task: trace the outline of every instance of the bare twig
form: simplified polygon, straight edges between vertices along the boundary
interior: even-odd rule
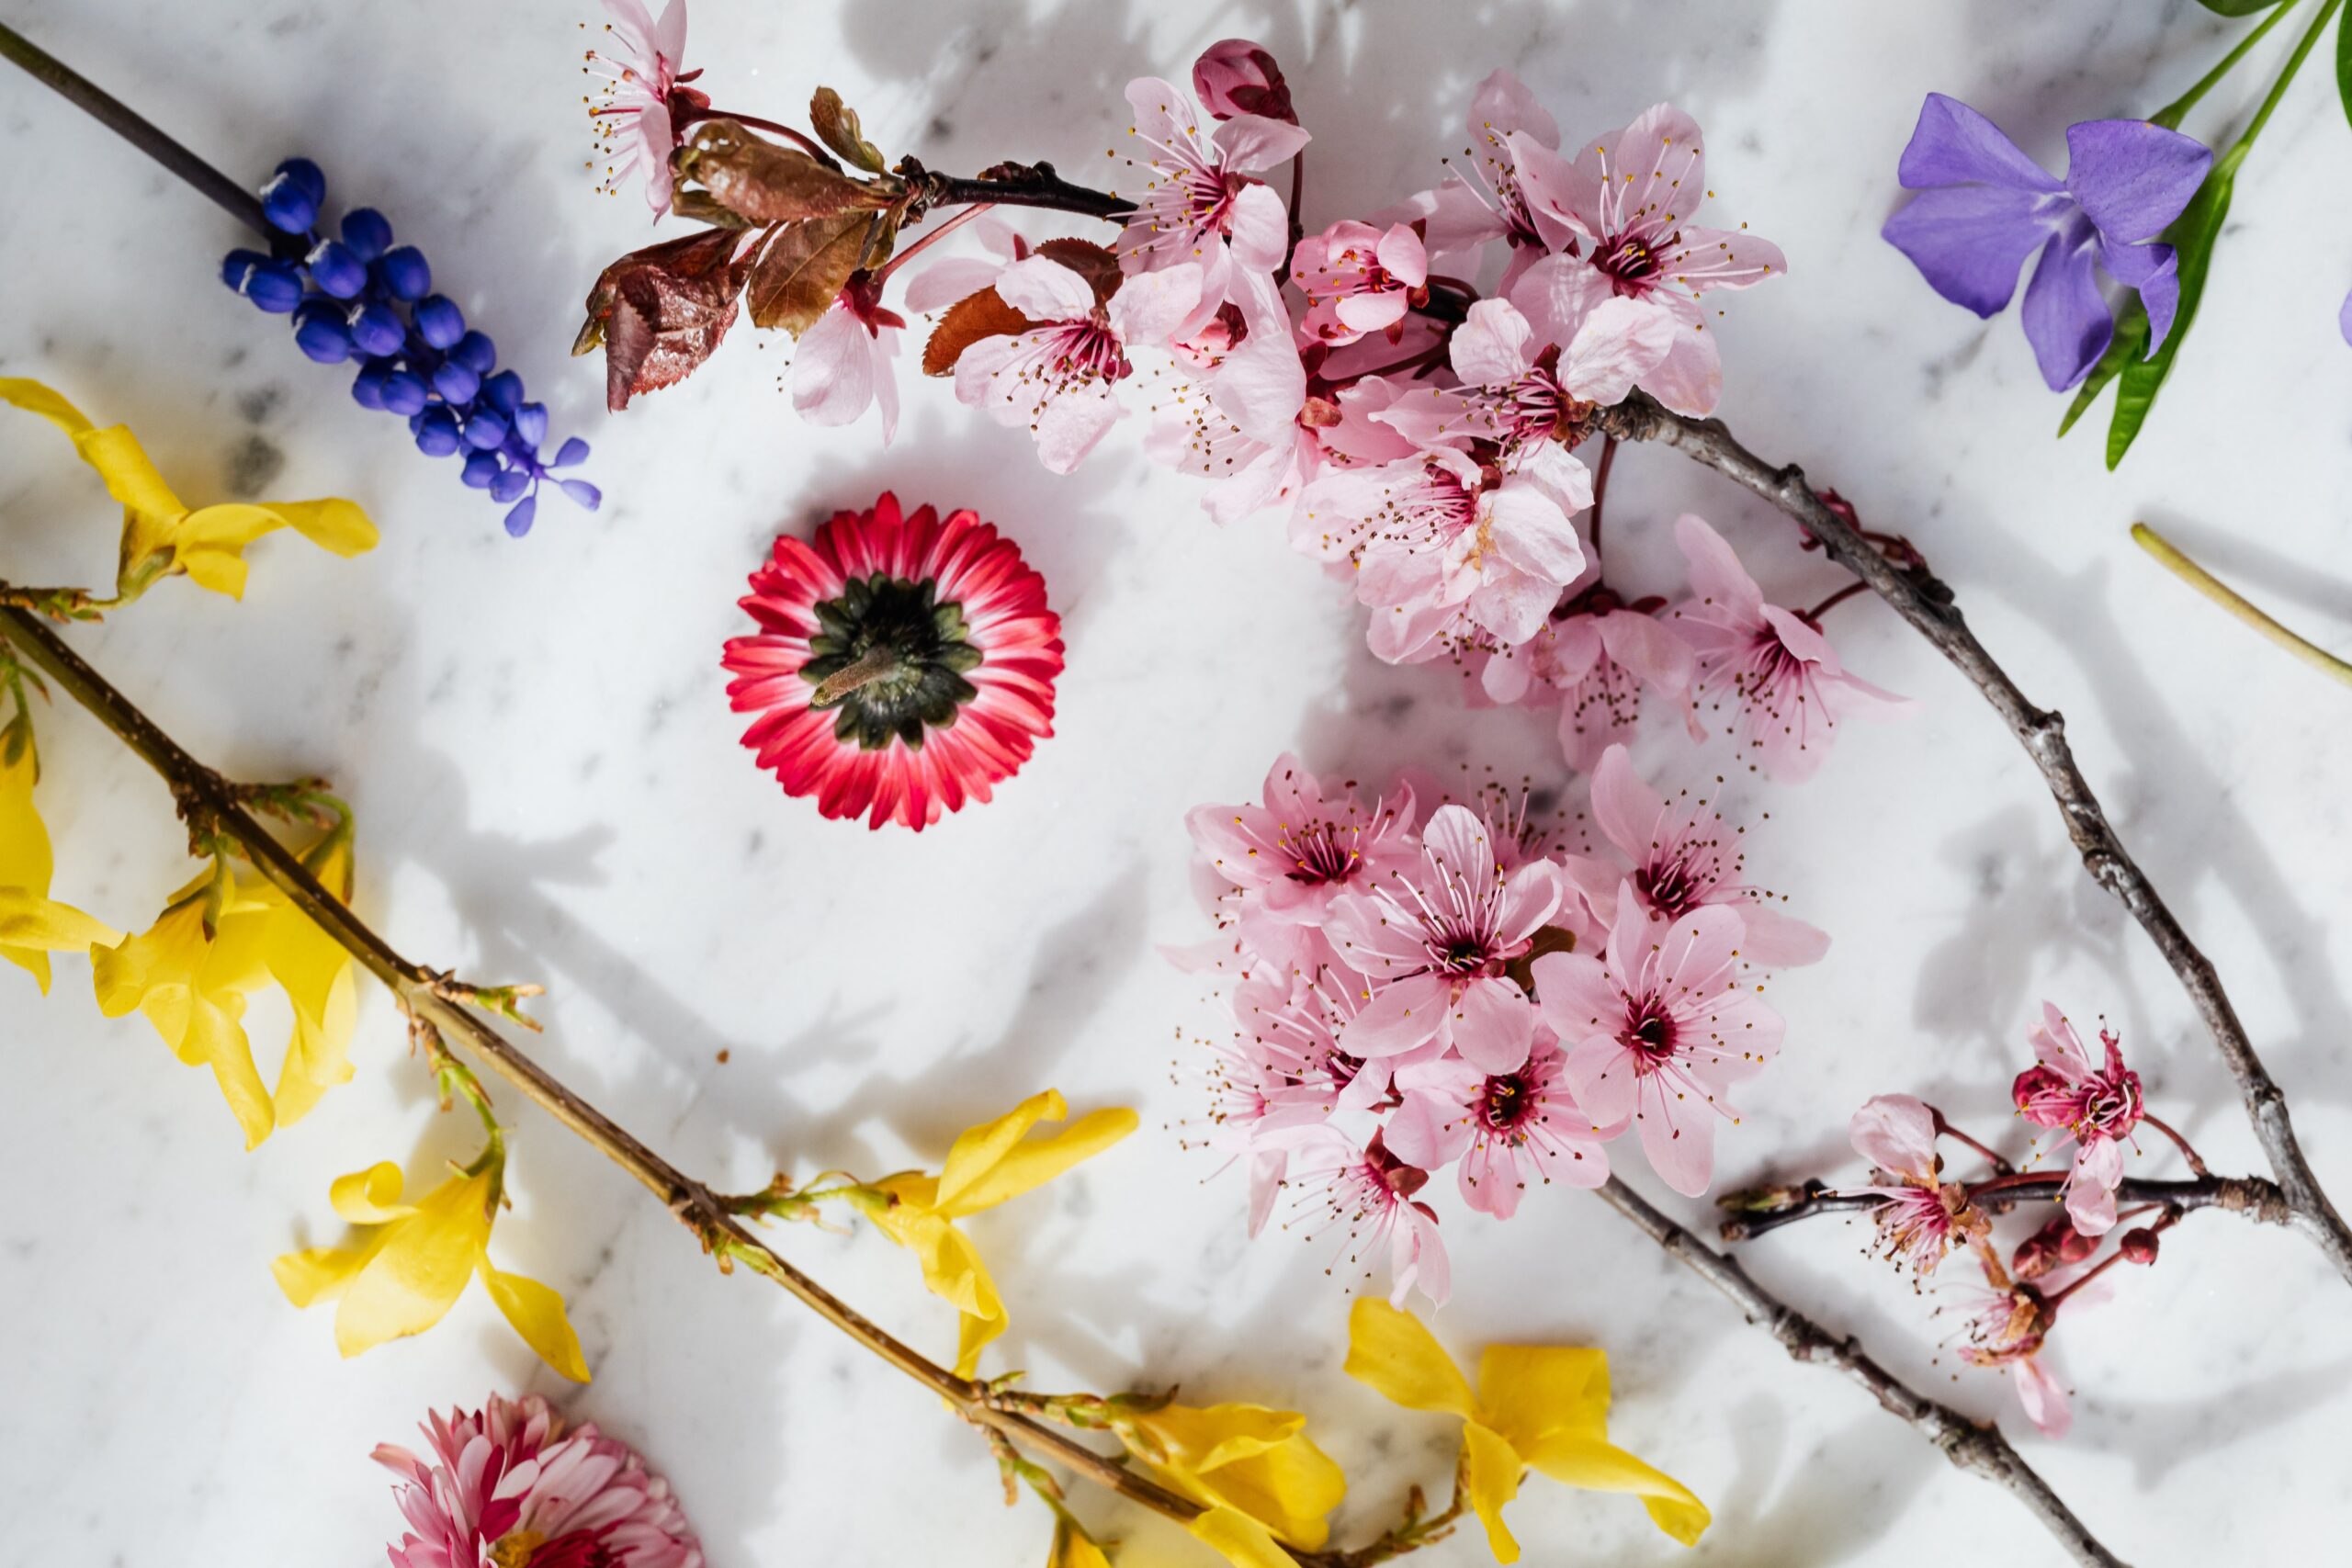
[[[2292,1225],[2293,1213],[2278,1184],[2260,1177],[2208,1177],[2181,1180],[2125,1179],[2116,1188],[2119,1201],[2126,1204],[2156,1204],[2188,1212],[2209,1209],[2238,1213],[2258,1224]],[[1749,1240],[1790,1224],[1824,1214],[1869,1212],[1887,1201],[1868,1191],[1841,1191],[1815,1179],[1801,1184],[1724,1195],[1718,1201],[1729,1213],[1719,1227],[1719,1236],[1728,1242]],[[2012,1179],[1997,1191],[1984,1193],[1980,1208],[2006,1210],[2018,1202],[2057,1200],[2068,1179],[2064,1172]]]
[[[1601,412],[1601,428],[1623,438],[1659,442],[1713,469],[1792,516],[1840,564],[1857,574],[1975,685],[2017,738],[2041,773],[2089,875],[2131,911],[2179,979],[2239,1086],[2245,1110],[2293,1216],[2293,1227],[2312,1240],[2347,1280],[2352,1282],[2352,1232],[2332,1204],[2297,1144],[2285,1094],[2263,1066],[2211,962],[2195,944],[2125,847],[2073,756],[2059,713],[2035,705],[1977,639],[1941,581],[1888,560],[1840,512],[1823,502],[1796,466],[1774,468],[1741,445],[1721,422],[1677,415],[1637,391],[1623,403]]]
[[[2102,1568],[2120,1568],[2120,1564],[1992,1425],[1979,1425],[1950,1407],[1918,1393],[1865,1353],[1856,1337],[1838,1337],[1760,1287],[1736,1258],[1709,1247],[1613,1177],[1597,1193],[1672,1256],[1739,1307],[1750,1322],[1769,1330],[1794,1360],[1832,1366],[1871,1393],[1883,1408],[1922,1433],[1954,1466],[1978,1473],[2019,1498],[2077,1562]]]

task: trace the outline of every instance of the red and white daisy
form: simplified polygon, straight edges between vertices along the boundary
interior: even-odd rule
[[[1015,773],[1052,728],[1055,682],[1064,664],[1059,619],[1047,606],[1044,582],[1012,544],[967,508],[941,518],[930,505],[907,514],[887,491],[868,512],[839,512],[807,542],[781,536],[741,602],[761,630],[728,642],[722,662],[735,676],[727,688],[734,709],[758,715],[742,739],[790,795],[816,796],[821,814],[922,829],[971,800],[989,801],[993,784]]]
[[[537,1395],[513,1402],[493,1394],[481,1412],[430,1413],[423,1427],[433,1451],[429,1461],[394,1444],[379,1445],[372,1457],[403,1479],[395,1495],[411,1529],[388,1551],[396,1568],[703,1568],[700,1545],[663,1478],[650,1474],[637,1452],[587,1423],[566,1435],[561,1421]]]

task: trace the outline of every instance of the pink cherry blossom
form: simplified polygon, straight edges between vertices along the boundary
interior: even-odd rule
[[[1457,1057],[1444,1057],[1401,1067],[1395,1077],[1403,1100],[1387,1127],[1388,1140],[1401,1158],[1432,1172],[1458,1159],[1459,1190],[1470,1207],[1505,1220],[1512,1216],[1530,1179],[1583,1188],[1598,1187],[1608,1179],[1609,1165],[1602,1143],[1623,1129],[1599,1127],[1578,1109],[1563,1075],[1566,1055],[1545,1032],[1519,1070],[1491,1075]]]
[[[1344,963],[1374,981],[1366,1005],[1340,1033],[1340,1045],[1356,1057],[1392,1057],[1435,1041],[1489,1074],[1510,1074],[1525,1064],[1538,1022],[1535,1009],[1518,984],[1503,974],[1507,963],[1530,950],[1532,939],[1558,909],[1565,887],[1556,864],[1539,859],[1506,871],[1498,861],[1498,834],[1489,821],[1457,804],[1436,810],[1421,835],[1419,863],[1390,871],[1367,892],[1346,892],[1332,902],[1324,929]]]
[[[843,290],[831,308],[799,339],[793,364],[792,394],[796,411],[811,423],[824,427],[853,423],[870,405],[880,408],[884,445],[893,439],[899,408],[892,367],[906,323],[903,318],[881,305],[879,286],[861,273]]]
[[[1235,987],[1234,1009],[1239,1026],[1231,1043],[1214,1045],[1208,1072],[1209,1129],[1202,1143],[1249,1162],[1250,1180],[1250,1235],[1261,1233],[1287,1172],[1289,1144],[1283,1134],[1326,1122],[1336,1109],[1364,1109],[1385,1093],[1385,1076],[1357,1074],[1363,1064],[1337,1050],[1336,1031],[1352,1012],[1352,992],[1322,979],[1259,967]]]
[[[1738,1116],[1726,1098],[1734,1086],[1762,1068],[1779,1050],[1784,1023],[1742,980],[1736,951],[1744,931],[1736,912],[1713,904],[1693,909],[1668,924],[1648,916],[1630,883],[1620,886],[1617,911],[1602,960],[1582,953],[1547,953],[1533,960],[1532,973],[1544,1019],[1570,1047],[1565,1073],[1579,1104],[1598,1122],[1633,1118],[1652,1168],[1676,1191],[1693,1197],[1704,1193],[1713,1177],[1713,1121]]]
[[[1247,176],[1290,160],[1310,139],[1296,124],[1246,113],[1224,120],[1204,141],[1193,107],[1180,89],[1161,79],[1145,77],[1131,82],[1125,94],[1136,118],[1131,132],[1140,142],[1152,176],[1117,242],[1123,266],[1133,274],[1193,265],[1203,269],[1194,305],[1184,324],[1189,334],[1227,303],[1241,299],[1244,275],[1272,276],[1290,251],[1285,203],[1268,185]]]
[[[1769,906],[1770,895],[1741,879],[1745,860],[1740,829],[1728,829],[1709,801],[1670,805],[1636,775],[1625,747],[1614,744],[1603,752],[1591,780],[1593,818],[1607,840],[1634,863],[1628,885],[1645,909],[1669,921],[1702,906],[1728,907],[1739,914],[1744,930],[1739,956],[1752,963],[1774,967],[1818,962],[1829,946],[1826,934]],[[1590,861],[1571,861],[1568,869],[1596,909],[1614,903],[1618,878]],[[1608,877],[1607,886],[1591,880],[1596,869]]]
[[[498,1568],[525,1563],[553,1568],[703,1568],[701,1547],[663,1479],[649,1474],[637,1452],[585,1423],[569,1434],[538,1395],[513,1402],[493,1394],[482,1412],[429,1413],[424,1427],[434,1452],[429,1461],[395,1444],[380,1444],[372,1456],[403,1480],[396,1495],[411,1529],[388,1553],[394,1568]]]
[[[1671,611],[1671,621],[1698,655],[1698,694],[1726,694],[1738,711],[1733,733],[1768,774],[1800,781],[1818,769],[1843,714],[1858,707],[1901,708],[1909,702],[1847,672],[1818,626],[1794,612],[1769,604],[1727,543],[1705,521],[1687,513],[1676,523],[1676,534],[1689,564],[1692,595]]]
[[[1499,476],[1457,449],[1440,446],[1378,467],[1328,469],[1308,487],[1293,530],[1294,545],[1324,559],[1355,561],[1357,598],[1384,611],[1373,619],[1368,640],[1375,655],[1389,662],[1414,662],[1436,657],[1450,648],[1510,646],[1527,641],[1542,628],[1563,587],[1581,573],[1586,560],[1569,514],[1590,503],[1590,479],[1582,465],[1554,445],[1510,476]]]
[[[1301,240],[1293,255],[1291,279],[1306,295],[1307,306],[1301,330],[1327,344],[1339,344],[1400,328],[1415,295],[1427,283],[1428,263],[1420,237],[1407,224],[1393,224],[1384,232],[1358,220],[1343,220]]]
[[[1046,468],[1059,475],[1071,471],[1124,412],[1110,385],[1133,374],[1127,346],[1163,344],[1194,306],[1202,279],[1199,265],[1189,264],[1126,278],[1106,304],[1098,304],[1092,288],[1080,273],[1045,255],[1033,255],[1006,265],[994,286],[1001,299],[1036,324],[1016,335],[986,337],[966,347],[956,367],[956,396],[960,401],[984,408],[1001,424],[1031,429]]]
[[[1969,1342],[1957,1348],[1960,1358],[1973,1365],[2007,1370],[2026,1415],[2046,1437],[2062,1438],[2072,1425],[2068,1393],[2039,1359],[2055,1318],[2055,1308],[2047,1299],[2063,1276],[2054,1273],[2039,1285],[2012,1281],[1995,1261],[1986,1258],[1984,1267],[1990,1289],[1981,1292],[1967,1312],[1964,1330]]]
[[[1745,231],[1697,227],[1687,221],[1707,195],[1701,130],[1689,116],[1661,103],[1617,133],[1587,142],[1571,163],[1558,156],[1556,137],[1548,142],[1522,132],[1509,138],[1508,154],[1532,220],[1540,230],[1568,229],[1579,243],[1553,244],[1562,254],[1537,262],[1509,293],[1555,342],[1600,298],[1627,299],[1675,326],[1672,351],[1640,377],[1641,384],[1668,407],[1685,414],[1708,414],[1721,395],[1722,364],[1701,297],[1713,290],[1745,288],[1786,270],[1780,249]]]
[[[1463,385],[1456,389],[1418,389],[1403,393],[1380,419],[1419,446],[1494,442],[1511,464],[1558,441],[1571,446],[1583,436],[1583,421],[1593,406],[1614,404],[1626,397],[1636,378],[1660,362],[1672,345],[1672,326],[1630,301],[1600,300],[1555,347],[1539,340],[1528,318],[1506,299],[1489,299],[1475,302],[1449,344],[1451,365]]]
[[[2101,1030],[2106,1058],[2104,1067],[2095,1066],[2075,1031],[2055,1005],[2045,1001],[2043,1019],[2029,1034],[2038,1060],[2014,1081],[2013,1094],[2018,1112],[2039,1126],[2057,1129],[2076,1143],[2076,1152],[2065,1189],[2065,1207],[2075,1229],[2086,1236],[2101,1236],[2116,1224],[2116,1189],[2122,1178],[2121,1148],[2144,1115],[2140,1077],[2123,1064],[2117,1034]]]
[[[990,213],[975,218],[964,226],[989,254],[983,256],[954,255],[934,260],[910,277],[902,295],[906,310],[922,314],[941,310],[978,291],[992,287],[1007,265],[1032,254],[1025,239]]]
[[[1153,428],[1145,446],[1149,456],[1173,468],[1211,481],[1202,505],[1220,525],[1280,502],[1295,502],[1322,463],[1322,448],[1306,413],[1306,376],[1284,307],[1271,278],[1253,275],[1244,279],[1238,305],[1228,305],[1192,337],[1172,344],[1190,374],[1170,375],[1152,390]]]
[[[1631,738],[1641,719],[1645,688],[1682,700],[1695,676],[1695,658],[1686,641],[1653,613],[1662,599],[1628,603],[1598,581],[1598,574],[1589,569],[1589,588],[1570,587],[1567,598],[1533,638],[1518,648],[1500,649],[1487,658],[1477,671],[1484,696],[1497,704],[1557,705],[1559,739],[1564,759],[1575,772],[1590,773],[1608,747]]]
[[[1296,125],[1297,121],[1284,77],[1273,57],[1261,45],[1249,39],[1228,39],[1211,45],[1196,59],[1192,77],[1196,96],[1213,118],[1222,120],[1243,115],[1258,115]]]
[[[588,51],[586,71],[604,84],[589,113],[602,139],[601,150],[608,159],[603,189],[617,192],[633,175],[644,178],[646,197],[656,220],[671,209],[673,189],[668,160],[678,141],[672,110],[672,96],[701,72],[681,73],[687,26],[685,0],[670,0],[657,23],[643,0],[603,0],[612,19],[605,27],[612,51]],[[707,104],[700,94],[687,88],[684,94],[691,103]]]
[[[1872,1211],[1880,1247],[1900,1266],[1908,1265],[1917,1276],[1930,1275],[1954,1245],[1989,1234],[1989,1223],[1969,1204],[1965,1187],[1940,1181],[1935,1111],[1915,1097],[1894,1094],[1873,1097],[1856,1111],[1849,1125],[1853,1147],[1871,1163],[1882,1184],[1860,1190],[1887,1200]]]
[[[1309,974],[1334,956],[1320,934],[1336,897],[1376,886],[1419,859],[1410,835],[1416,809],[1410,790],[1360,804],[1351,784],[1333,791],[1285,752],[1264,779],[1261,805],[1206,805],[1194,808],[1185,819],[1196,845],[1229,888],[1219,899],[1220,922],[1234,925],[1244,943],[1271,965]]]
[[[1434,190],[1415,198],[1410,206],[1425,221],[1425,240],[1430,254],[1445,256],[1498,238],[1506,241],[1511,252],[1500,288],[1506,292],[1523,271],[1549,250],[1565,246],[1575,239],[1574,231],[1553,213],[1533,209],[1521,182],[1519,144],[1523,141],[1544,150],[1556,149],[1560,141],[1556,122],[1510,71],[1499,68],[1486,77],[1474,96],[1465,124],[1475,160],[1466,177],[1458,170]]]
[[[1389,1301],[1399,1309],[1416,1288],[1434,1306],[1442,1306],[1450,1295],[1450,1264],[1432,1208],[1414,1197],[1427,1182],[1428,1173],[1390,1154],[1377,1131],[1362,1148],[1332,1127],[1306,1128],[1294,1136],[1292,1185],[1327,1211],[1328,1221],[1346,1227],[1343,1247],[1351,1265],[1385,1246],[1391,1279]]]

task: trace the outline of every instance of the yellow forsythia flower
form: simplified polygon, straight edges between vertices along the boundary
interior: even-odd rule
[[[503,1152],[494,1145],[475,1170],[458,1170],[414,1204],[401,1202],[403,1182],[399,1167],[385,1161],[334,1181],[329,1197],[338,1215],[363,1231],[356,1246],[338,1248],[311,1248],[279,1256],[272,1270],[283,1292],[297,1308],[339,1297],[335,1324],[336,1345],[345,1358],[431,1327],[447,1314],[471,1277],[479,1275],[497,1306],[525,1342],[550,1367],[571,1381],[586,1382],[590,1376],[559,1293],[542,1283],[494,1269],[486,1254],[503,1176]]]
[[[246,921],[255,928],[252,940],[268,976],[286,992],[294,1015],[293,1029],[272,1098],[276,1126],[289,1126],[308,1113],[326,1090],[351,1079],[354,1070],[347,1053],[357,1018],[356,988],[351,954],[266,880],[239,878],[240,907],[222,920],[230,940],[236,940]],[[348,904],[354,888],[352,839],[347,820],[303,857],[307,868],[335,898]]]
[[[1069,1112],[1060,1093],[1048,1090],[1026,1100],[1001,1118],[968,1129],[956,1138],[937,1178],[917,1170],[899,1173],[874,1184],[896,1201],[865,1210],[880,1230],[918,1257],[927,1290],[956,1306],[961,1315],[956,1371],[961,1377],[973,1375],[981,1348],[1006,1330],[1006,1313],[978,1252],[954,1222],[998,1205],[1045,1182],[1122,1140],[1138,1125],[1136,1111],[1123,1108],[1094,1111],[1056,1134],[1032,1140],[1026,1136],[1041,1120],[1062,1121]]]
[[[0,957],[32,974],[44,996],[51,983],[51,952],[85,952],[95,945],[119,942],[122,933],[81,911],[49,898],[54,861],[50,840],[32,799],[39,766],[28,716],[21,711],[0,734]]]
[[[0,400],[47,418],[70,436],[82,458],[99,473],[108,491],[123,505],[125,520],[117,581],[118,600],[132,599],[161,577],[183,572],[203,588],[241,598],[246,578],[243,547],[267,533],[288,526],[336,555],[350,557],[372,548],[379,539],[375,526],[356,502],[336,498],[300,502],[232,502],[190,509],[168,486],[126,425],[98,429],[66,399],[36,380],[0,377]]]
[[[1516,1495],[1524,1468],[1531,1466],[1567,1486],[1636,1494],[1659,1529],[1686,1546],[1695,1544],[1712,1519],[1707,1508],[1687,1488],[1606,1439],[1606,1417],[1610,1396],[1606,1352],[1593,1348],[1516,1346],[1490,1346],[1481,1357],[1477,1396],[1455,1364],[1418,1317],[1369,1296],[1355,1303],[1351,1318],[1351,1346],[1344,1371],[1403,1406],[1453,1414],[1464,1418],[1464,1483],[1498,1562],[1516,1562],[1520,1547],[1501,1519],[1501,1508]]]
[[[1082,1529],[1067,1510],[1056,1505],[1056,1525],[1046,1568],[1112,1568],[1111,1559]]]
[[[1169,1485],[1208,1509],[1189,1527],[1194,1535],[1246,1568],[1290,1562],[1273,1538],[1303,1549],[1320,1549],[1328,1539],[1328,1516],[1346,1495],[1345,1474],[1306,1434],[1304,1415],[1240,1403],[1205,1407],[1173,1404],[1120,1418],[1115,1425],[1130,1452],[1151,1467]]]

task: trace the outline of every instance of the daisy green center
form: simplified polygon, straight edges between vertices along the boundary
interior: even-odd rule
[[[919,750],[928,729],[952,726],[961,706],[978,694],[964,675],[983,662],[984,653],[972,643],[959,602],[936,603],[936,581],[897,579],[878,571],[867,578],[849,580],[840,595],[814,605],[820,631],[810,640],[811,656],[799,673],[813,687],[810,706],[836,712],[835,737],[866,750],[881,750],[895,737]]]

